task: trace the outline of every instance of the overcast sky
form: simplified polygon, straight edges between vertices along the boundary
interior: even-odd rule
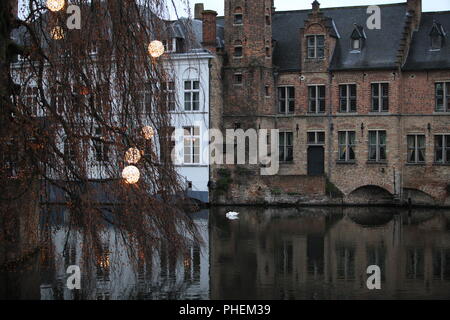
[[[395,1],[383,0],[319,0],[321,7],[330,7],[351,6],[364,5],[385,4],[407,2],[400,0]],[[291,10],[310,9],[313,0],[275,0],[275,6],[277,11],[286,10]],[[423,0],[423,11],[437,11],[450,10],[450,0]],[[205,9],[217,11],[219,15],[223,15],[224,0],[189,0],[192,12],[194,7],[195,3],[204,3]],[[178,16],[185,16],[188,14],[179,11]],[[186,0],[177,0],[181,2]]]

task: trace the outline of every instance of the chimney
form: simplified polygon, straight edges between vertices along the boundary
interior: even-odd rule
[[[312,3],[312,7],[313,13],[318,13],[320,9],[320,3],[316,0]]]
[[[413,11],[414,11],[413,18],[414,16],[414,29],[418,29],[421,21],[422,7],[422,0],[407,0],[407,4],[408,12]]]
[[[204,10],[204,4],[202,3],[196,3],[194,9],[194,19],[198,20],[202,20],[202,13]]]
[[[202,12],[203,28],[203,38],[202,45],[213,53],[217,52],[216,51],[217,46],[216,31],[216,21],[217,11],[207,10]]]

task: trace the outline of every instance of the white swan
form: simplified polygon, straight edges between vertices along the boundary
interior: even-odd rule
[[[228,212],[226,215],[226,217],[230,220],[234,220],[239,219],[238,217],[239,213],[235,212]]]

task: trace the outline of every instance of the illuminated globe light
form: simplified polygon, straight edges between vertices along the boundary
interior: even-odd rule
[[[52,38],[52,39],[56,40],[60,40],[64,38],[64,31],[62,27],[58,26],[57,26],[53,28],[50,33]]]
[[[151,140],[154,136],[154,131],[152,127],[148,126],[144,126],[142,129],[142,133],[145,139],[147,140]]]
[[[157,40],[154,40],[149,44],[148,49],[149,54],[154,58],[157,58],[164,54],[165,48],[164,50],[164,46],[162,42]]]
[[[141,158],[141,153],[139,149],[135,148],[131,148],[127,150],[125,154],[125,161],[130,164],[135,164],[139,162]]]
[[[134,166],[126,166],[122,172],[122,177],[128,185],[129,184],[135,184],[139,181],[140,177],[140,173],[138,168]]]
[[[65,0],[47,0],[46,5],[49,10],[53,12],[57,12],[63,9],[65,4]]]

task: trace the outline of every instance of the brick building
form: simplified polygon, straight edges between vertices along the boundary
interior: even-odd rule
[[[310,10],[276,12],[272,0],[225,0],[225,16],[216,18],[216,12],[203,11],[203,44],[217,55],[211,66],[212,85],[211,98],[211,127],[224,129],[279,129],[280,169],[276,177],[260,177],[256,166],[212,166],[211,175],[216,187],[214,192],[216,200],[230,202],[325,201],[329,195],[339,196],[343,201],[361,203],[400,200],[416,203],[449,204],[450,172],[450,12],[422,12],[421,0],[409,0],[405,3],[379,6],[381,27],[373,29],[370,23],[372,14],[366,6],[321,9],[319,2],[314,1]],[[215,21],[217,28],[209,28]]]

